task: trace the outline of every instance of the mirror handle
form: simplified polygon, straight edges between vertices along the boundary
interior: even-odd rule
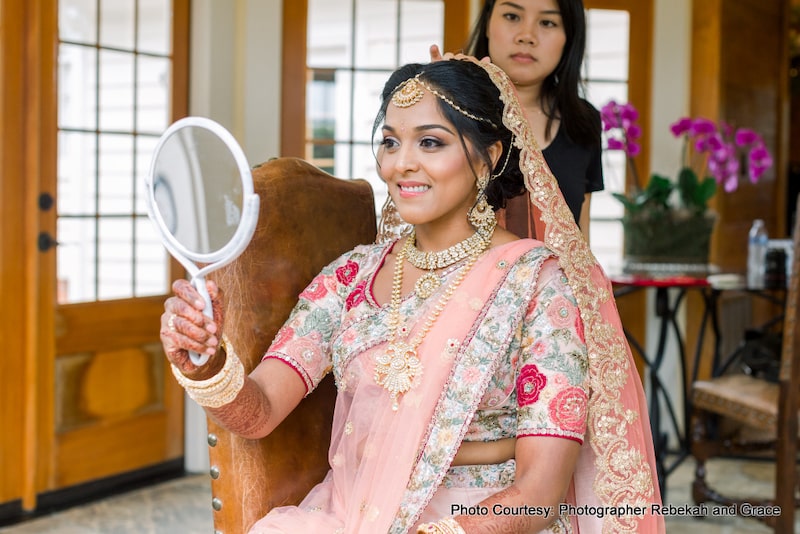
[[[209,295],[204,276],[194,276],[191,281],[192,284],[202,297],[205,302],[204,314],[213,318],[213,310],[210,295]],[[193,351],[189,351],[190,358],[193,364],[198,367],[204,365],[211,356],[208,354],[200,354]]]

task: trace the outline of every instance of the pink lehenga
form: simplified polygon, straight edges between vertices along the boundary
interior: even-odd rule
[[[437,520],[439,497],[450,489],[455,478],[481,479],[472,485],[477,500],[513,483],[513,463],[476,469],[449,468],[462,440],[517,436],[554,435],[584,443],[566,500],[580,511],[560,517],[550,529],[554,532],[665,532],[662,516],[651,513],[651,505],[660,503],[651,435],[643,389],[620,323],[609,281],[587,246],[533,138],[511,83],[498,67],[483,65],[499,88],[505,105],[504,124],[513,132],[521,152],[520,162],[542,242],[525,239],[488,250],[473,266],[418,349],[425,371],[393,411],[389,393],[374,381],[374,356],[385,350],[389,337],[385,308],[373,302],[371,280],[393,244],[359,247],[333,263],[301,294],[300,302],[265,357],[280,358],[293,367],[311,390],[328,371],[334,372],[338,389],[329,457],[331,470],[298,507],[277,508],[253,526],[253,533],[407,533],[423,520]],[[513,424],[498,418],[499,434],[481,433],[483,415],[519,402],[520,369],[548,372],[518,358],[536,358],[530,316],[560,295],[559,307],[577,320],[563,326],[569,347],[544,347],[547,352],[570,354],[586,363],[555,371],[538,382],[551,385],[532,406],[547,406],[529,417],[520,410]],[[400,309],[411,328],[419,328],[430,307],[412,295],[405,298]],[[511,370],[513,379],[502,379]]]

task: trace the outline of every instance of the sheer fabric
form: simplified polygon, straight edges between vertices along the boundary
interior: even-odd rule
[[[656,476],[655,458],[645,396],[619,317],[610,282],[591,252],[561,194],[556,180],[546,163],[531,130],[512,83],[499,67],[465,56],[456,58],[476,62],[487,71],[500,91],[505,106],[504,123],[516,137],[515,144],[521,150],[520,164],[533,210],[535,233],[556,255],[578,300],[589,356],[589,378],[590,392],[587,435],[573,480],[570,496],[575,504],[621,510],[629,506],[642,506],[644,515],[590,514],[577,516],[577,530],[581,532],[665,532],[663,516],[650,513],[652,504],[661,504],[661,499]]]

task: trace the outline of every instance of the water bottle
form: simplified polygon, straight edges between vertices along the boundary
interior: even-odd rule
[[[756,218],[749,232],[748,249],[747,278],[747,287],[753,289],[764,289],[765,261],[768,243],[768,236],[764,221]]]

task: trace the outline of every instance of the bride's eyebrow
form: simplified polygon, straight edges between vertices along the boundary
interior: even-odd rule
[[[415,131],[425,131],[439,129],[444,130],[452,135],[456,135],[452,130],[445,126],[440,124],[424,124],[426,125],[421,125],[414,128]],[[397,132],[391,125],[384,124],[381,129],[392,133]]]

